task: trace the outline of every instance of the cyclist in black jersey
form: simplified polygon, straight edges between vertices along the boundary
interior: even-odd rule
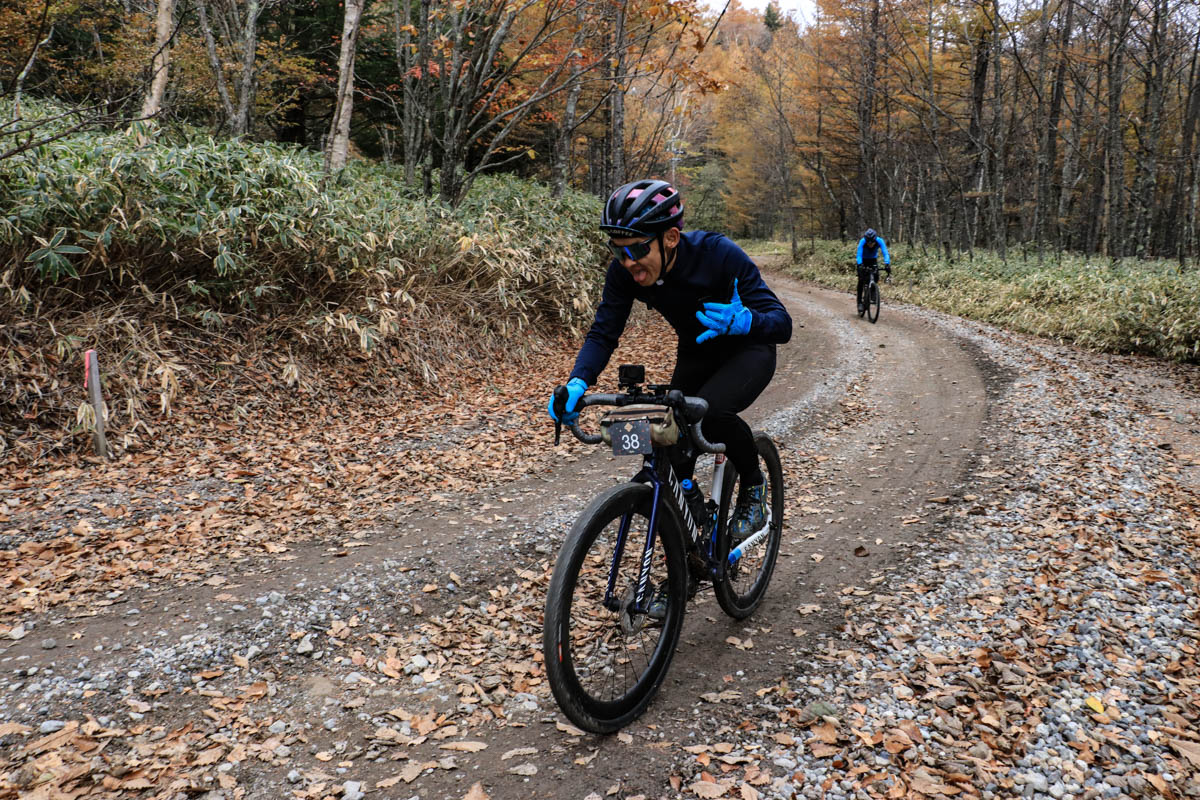
[[[635,299],[660,312],[678,334],[677,362],[670,385],[707,400],[710,408],[702,423],[707,440],[726,444],[727,456],[741,478],[732,531],[736,541],[745,539],[766,525],[765,483],[750,427],[738,416],[769,384],[776,366],[776,346],[791,339],[791,317],[745,252],[722,234],[700,231],[684,233],[682,195],[669,183],[658,180],[638,180],[617,188],[606,202],[599,227],[611,237],[608,246],[613,255],[607,271],[601,302],[567,384],[569,394],[564,422],[577,417],[576,404],[606,366],[620,339]],[[683,465],[678,476],[690,478],[693,465]],[[551,399],[550,415],[557,420]]]

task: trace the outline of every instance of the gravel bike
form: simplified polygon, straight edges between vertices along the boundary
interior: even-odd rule
[[[585,443],[609,442],[615,455],[641,455],[642,467],[630,481],[598,494],[577,518],[557,558],[546,601],[543,646],[547,677],[555,698],[565,715],[578,727],[596,733],[614,733],[644,712],[666,675],[682,630],[686,602],[710,580],[722,610],[738,620],[754,612],[766,592],[779,552],[783,514],[783,477],[777,448],[767,434],[754,434],[762,471],[767,478],[767,523],[742,541],[733,541],[731,521],[738,479],[724,457],[724,445],[706,442],[699,426],[708,408],[707,402],[665,385],[648,385],[643,391],[644,367],[624,364],[619,370],[620,393],[584,395],[578,407],[613,406],[600,422],[601,433],[584,432],[577,422],[567,425],[574,436]],[[701,492],[686,493],[675,467],[699,456],[696,475],[712,473],[709,499]],[[566,398],[565,386],[555,392],[560,419]]]

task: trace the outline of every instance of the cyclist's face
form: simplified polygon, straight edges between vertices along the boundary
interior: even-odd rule
[[[636,283],[642,286],[650,286],[658,279],[664,253],[669,260],[671,250],[678,244],[680,235],[677,228],[671,228],[663,234],[663,247],[661,251],[654,237],[615,237],[610,240],[614,254],[624,268],[628,270]],[[632,258],[633,254],[641,257]]]

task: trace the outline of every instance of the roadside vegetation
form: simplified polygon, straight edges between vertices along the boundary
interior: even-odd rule
[[[321,154],[294,146],[216,139],[190,128],[155,132],[137,124],[124,130],[77,133],[0,162],[0,258],[0,339],[6,356],[0,368],[0,427],[15,434],[77,435],[86,415],[77,381],[84,350],[96,347],[102,356],[113,426],[135,431],[148,408],[167,413],[185,375],[211,372],[211,365],[268,354],[282,383],[304,389],[319,372],[300,367],[305,358],[339,351],[393,372],[392,380],[435,383],[451,359],[530,346],[529,332],[570,330],[583,318],[603,262],[592,224],[595,199],[571,190],[556,200],[547,187],[509,176],[488,177],[453,211],[412,191],[392,167],[360,160],[323,185]]]
[[[972,259],[963,254],[952,260],[899,243],[891,248],[894,269],[892,282],[884,287],[884,301],[898,300],[1101,351],[1150,355],[1182,362],[1200,363],[1200,283],[1194,270],[1182,271],[1172,262],[1125,259],[1114,263],[1100,256],[1051,255],[1039,266],[1034,255],[1011,249],[1006,260],[994,252],[976,251]],[[855,287],[854,243],[817,240],[814,247],[801,247],[801,261],[787,268],[788,274],[853,294]],[[750,249],[757,254],[787,254],[787,244],[759,242]]]

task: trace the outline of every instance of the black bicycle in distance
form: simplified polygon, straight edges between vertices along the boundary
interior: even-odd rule
[[[860,318],[865,315],[872,324],[876,323],[879,316],[880,308],[879,275],[879,269],[877,263],[869,268],[869,277],[867,285],[863,287],[863,293],[858,308],[858,313]]]

